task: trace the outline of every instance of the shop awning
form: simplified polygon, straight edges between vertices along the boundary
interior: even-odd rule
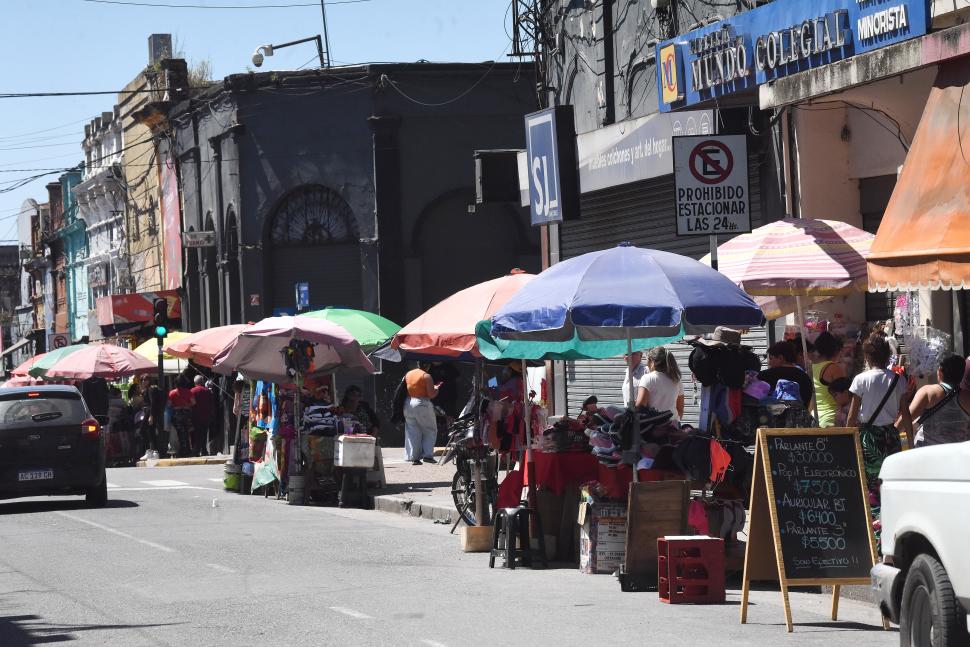
[[[867,258],[870,291],[933,289],[960,289],[970,287],[970,91],[970,66],[961,61],[941,65],[905,163]]]
[[[9,347],[0,352],[0,358],[17,351],[25,346],[31,342],[31,340],[27,338],[19,340],[13,344]]]
[[[181,307],[180,298],[177,291],[173,290],[152,292],[110,295],[97,298],[97,307],[98,321],[104,336],[108,337],[143,326],[152,320],[154,299],[165,298],[168,303],[168,316],[170,320],[178,321],[181,317]]]

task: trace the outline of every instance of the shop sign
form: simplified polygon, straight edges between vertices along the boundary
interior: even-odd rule
[[[559,222],[578,216],[578,198],[575,130],[571,105],[548,108],[525,116],[527,167],[529,183],[531,222],[533,226]]]
[[[674,169],[676,189],[677,236],[734,234],[750,232],[750,222],[746,137],[742,135],[723,136],[686,136],[673,138]]]
[[[216,247],[217,243],[215,231],[185,231],[181,233],[182,241],[183,248],[205,248]]]
[[[781,77],[824,65],[895,43],[924,35],[928,25],[928,3],[924,0],[825,0],[809,3],[798,0],[777,0],[728,19],[687,33],[657,45],[657,79],[660,110],[670,111],[727,95],[754,89],[759,85]]]
[[[296,308],[299,312],[309,306],[309,283],[305,282],[295,283]]]
[[[654,113],[645,117],[608,126],[577,136],[576,143],[579,162],[579,185],[581,194],[670,174],[673,170],[672,137],[683,135],[709,135],[713,133],[713,111],[690,111],[676,114]]]

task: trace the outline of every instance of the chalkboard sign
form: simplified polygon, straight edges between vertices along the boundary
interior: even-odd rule
[[[869,580],[872,564],[871,527],[858,466],[856,440],[854,435],[821,435],[809,433],[796,435],[773,435],[762,439],[768,466],[766,471],[780,540],[785,575],[788,580],[853,579]]]
[[[759,429],[755,454],[755,470],[751,491],[749,531],[742,588],[741,623],[746,622],[750,581],[768,580],[780,582],[788,631],[793,629],[787,589],[791,585],[833,585],[832,619],[836,621],[841,584],[869,584],[871,568],[877,559],[858,433],[855,428],[827,428],[822,429]]]

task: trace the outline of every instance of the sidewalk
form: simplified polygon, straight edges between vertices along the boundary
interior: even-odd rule
[[[425,463],[414,465],[404,460],[404,448],[383,448],[383,456],[387,486],[382,489],[371,489],[369,493],[372,498],[375,510],[408,515],[452,524],[459,518],[451,494],[451,482],[455,472],[454,465],[450,463],[444,466]]]
[[[160,458],[154,467],[169,467],[189,465],[221,465],[226,463],[231,457],[227,455],[218,454],[220,455],[211,456],[180,458]],[[136,465],[143,468],[148,466],[146,461],[138,461]]]

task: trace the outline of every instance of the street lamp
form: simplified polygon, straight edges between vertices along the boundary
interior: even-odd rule
[[[325,61],[321,35],[315,36],[297,40],[276,45],[270,44],[259,46],[254,52],[252,58],[252,62],[256,68],[261,67],[266,57],[272,56],[276,50],[295,45],[313,41],[316,43],[319,60],[321,67],[329,67]]]

